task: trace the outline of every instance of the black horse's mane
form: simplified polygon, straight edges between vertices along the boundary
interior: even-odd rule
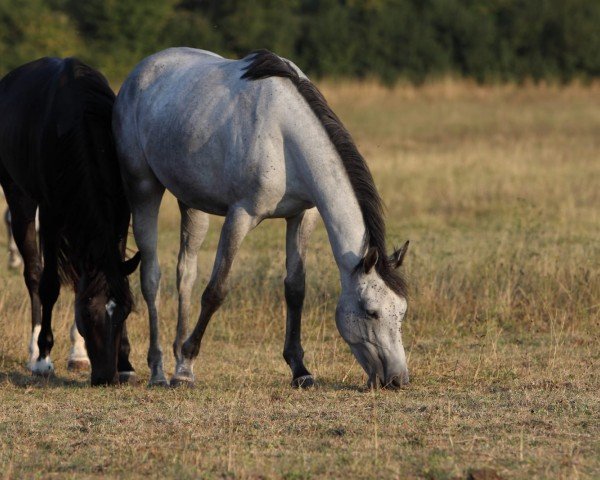
[[[378,260],[375,266],[376,270],[388,287],[401,296],[407,296],[407,285],[405,279],[398,270],[394,269],[392,263],[386,254],[385,226],[382,200],[377,190],[371,173],[364,159],[358,150],[350,134],[337,116],[331,109],[322,94],[313,83],[298,74],[297,70],[286,60],[267,50],[260,50],[250,54],[247,58],[249,63],[242,78],[253,80],[276,76],[290,79],[322,124],[341,159],[346,171],[360,207],[366,228],[365,247],[375,247],[378,253]],[[362,266],[362,262],[357,268]]]
[[[101,289],[110,285],[110,293],[119,303],[131,305],[131,294],[126,278],[120,271],[130,214],[128,205],[122,185],[111,126],[112,110],[116,98],[104,77],[97,71],[77,60],[71,58],[63,61],[63,67],[56,81],[54,101],[51,113],[57,125],[56,146],[53,159],[43,159],[45,173],[41,179],[43,202],[47,202],[48,209],[57,220],[52,228],[58,227],[57,257],[60,276],[65,281],[76,285],[81,275],[85,273],[90,277],[89,292],[81,292],[91,297]],[[42,221],[41,230],[42,242],[44,237],[44,225]]]

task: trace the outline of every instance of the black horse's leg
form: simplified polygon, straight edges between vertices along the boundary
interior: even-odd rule
[[[42,241],[44,264],[39,289],[40,298],[42,306],[42,322],[40,334],[38,340],[38,345],[40,354],[39,359],[40,367],[46,366],[51,372],[53,363],[50,360],[50,352],[54,343],[51,323],[52,321],[52,311],[60,292],[60,283],[58,274],[57,261],[56,233],[50,225],[42,223],[42,231],[44,234]],[[45,220],[43,210],[40,215],[43,223]]]
[[[124,321],[118,355],[118,374],[120,383],[137,383],[137,377],[134,368],[130,362],[129,357],[131,348],[128,337],[126,321],[125,323]]]
[[[4,220],[7,232],[7,240],[9,257],[8,260],[8,266],[10,269],[14,269],[18,268],[22,264],[22,260],[12,234],[11,223],[11,219],[10,210],[7,208],[4,215]]]
[[[292,372],[292,386],[305,388],[313,385],[314,381],[312,376],[303,363],[304,351],[301,344],[301,320],[305,291],[305,259],[307,243],[314,226],[317,214],[315,209],[311,209],[287,220],[286,243],[286,267],[287,273],[284,283],[287,309],[285,341],[283,355]]]
[[[130,362],[129,358],[131,349],[127,329],[127,324],[126,320],[123,324],[122,332],[119,347],[117,370],[118,368],[119,383],[137,383],[137,376],[134,368]],[[122,259],[125,259],[127,236],[127,224],[123,227],[125,231],[124,236],[119,245],[119,251],[120,249]]]
[[[2,171],[0,177],[7,202],[11,212],[11,224],[13,237],[24,262],[24,279],[30,296],[32,321],[32,334],[29,349],[29,359],[28,368],[34,373],[51,373],[52,369],[47,369],[38,364],[39,359],[38,338],[41,328],[41,306],[39,294],[39,285],[42,266],[41,256],[38,247],[36,235],[35,220],[37,206],[35,202],[26,195],[7,177],[6,172]]]

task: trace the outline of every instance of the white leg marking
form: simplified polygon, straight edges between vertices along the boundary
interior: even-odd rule
[[[34,366],[39,356],[38,340],[39,334],[41,330],[41,325],[37,325],[33,328],[30,341],[29,348],[29,356],[28,369],[32,371],[34,370]]]
[[[40,359],[35,362],[32,369],[32,373],[38,375],[43,375],[41,376],[49,375],[54,372],[54,367],[50,357],[46,357]]]
[[[71,361],[80,362],[85,362],[89,364],[89,360],[86,349],[84,339],[79,333],[74,321],[70,330],[71,347],[68,359],[70,363]]]

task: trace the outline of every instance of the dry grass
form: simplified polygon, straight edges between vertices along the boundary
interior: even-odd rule
[[[86,377],[65,372],[72,296],[63,295],[55,320],[57,377],[48,381],[31,378],[24,369],[29,326],[28,304],[20,275],[3,270],[0,276],[0,467],[6,478],[43,477],[313,478],[464,478],[470,469],[489,467],[508,478],[599,478],[600,470],[599,336],[600,314],[600,97],[596,88],[479,87],[451,82],[417,89],[402,87],[392,91],[372,85],[323,85],[327,96],[356,137],[388,205],[390,241],[412,239],[407,265],[414,291],[404,331],[413,383],[401,392],[371,392],[360,389],[366,380],[335,329],[333,316],[338,288],[337,273],[322,225],[316,232],[310,253],[304,340],[308,366],[317,376],[318,386],[309,392],[289,389],[289,372],[281,356],[283,333],[284,222],[266,222],[249,236],[234,270],[232,294],[209,328],[197,366],[198,386],[195,390],[150,390],[144,387],[88,388]],[[174,333],[176,309],[174,278],[178,239],[177,208],[169,198],[161,216],[163,344],[168,372],[174,368],[170,346]],[[134,345],[133,362],[146,380],[147,324],[136,277],[137,311],[129,320]],[[199,296],[214,256],[220,220],[216,218],[201,254]]]

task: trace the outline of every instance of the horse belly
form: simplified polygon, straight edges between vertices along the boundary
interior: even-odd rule
[[[215,152],[207,152],[201,155],[183,157],[175,156],[165,157],[149,161],[151,168],[161,183],[178,199],[193,208],[215,215],[226,215],[229,206],[235,204],[244,204],[250,213],[259,217],[291,217],[312,206],[302,193],[291,190],[285,181],[286,177],[283,165],[272,165],[266,169],[260,162],[242,161],[236,156],[224,156]]]
[[[225,215],[232,200],[228,194],[228,189],[224,188],[220,173],[216,171],[206,162],[193,162],[189,159],[184,158],[177,161],[159,161],[153,162],[149,159],[150,166],[161,183],[178,199],[190,207],[217,215]]]

